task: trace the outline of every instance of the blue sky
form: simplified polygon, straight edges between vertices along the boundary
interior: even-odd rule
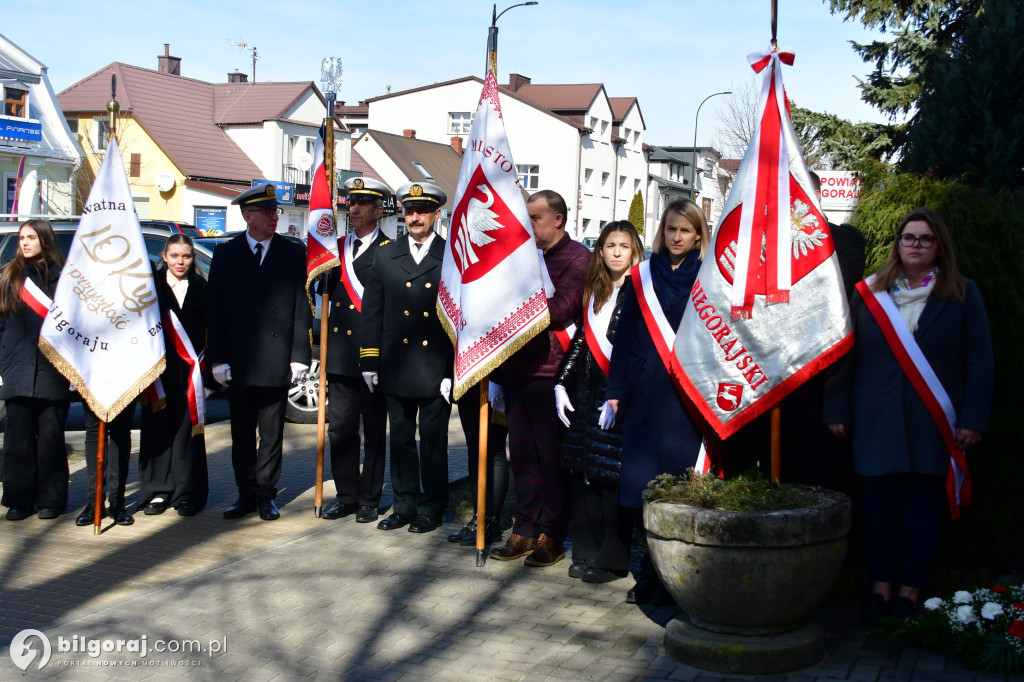
[[[474,0],[282,3],[190,0],[155,2],[112,0],[92,4],[59,0],[44,3],[6,2],[1,33],[49,67],[50,82],[58,92],[115,60],[153,69],[165,43],[171,44],[171,54],[182,58],[183,76],[221,83],[232,70],[251,72],[250,55],[227,42],[244,40],[258,49],[257,81],[318,80],[322,57],[339,55],[346,62],[339,99],[349,102],[412,87],[469,75],[482,75],[492,3]],[[514,8],[499,19],[499,82],[506,82],[509,71],[524,74],[537,83],[604,83],[609,96],[637,96],[647,126],[646,141],[651,144],[691,145],[697,104],[710,93],[736,89],[753,76],[744,56],[769,47],[771,0],[633,0],[629,2],[541,0],[539,6]],[[788,93],[801,106],[859,121],[882,121],[882,117],[861,100],[854,76],[865,76],[869,70],[848,45],[850,39],[866,43],[873,37],[859,25],[831,15],[820,0],[780,0],[779,44],[794,48],[797,62],[783,72]],[[708,144],[717,124],[717,110],[726,97],[716,97],[701,109],[698,144]]]

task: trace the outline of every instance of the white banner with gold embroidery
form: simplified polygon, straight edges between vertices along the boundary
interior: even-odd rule
[[[456,399],[549,324],[547,298],[529,216],[507,140],[495,76],[488,72],[477,108],[459,177],[439,290],[438,313],[455,347],[454,394]]]
[[[82,212],[83,216],[76,232],[54,296],[40,332],[39,347],[51,363],[66,376],[101,420],[110,421],[163,372],[165,365],[165,346],[153,272],[132,199],[117,141],[112,139]]]

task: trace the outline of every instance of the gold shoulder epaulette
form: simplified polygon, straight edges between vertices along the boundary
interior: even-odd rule
[[[386,239],[384,240],[377,245],[379,246],[383,246],[388,244],[392,242],[391,241],[390,239]]]

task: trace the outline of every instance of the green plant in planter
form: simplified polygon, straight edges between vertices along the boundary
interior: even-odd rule
[[[662,474],[649,483],[643,495],[644,502],[662,501],[675,502],[711,509],[735,511],[772,511],[810,507],[818,503],[818,499],[805,491],[781,482],[772,482],[758,475],[753,478],[738,477],[724,480],[711,473],[698,475],[690,468],[686,476]]]

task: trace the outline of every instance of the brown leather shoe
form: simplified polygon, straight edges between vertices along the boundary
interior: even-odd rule
[[[524,562],[526,566],[537,567],[545,567],[553,565],[565,558],[563,544],[554,540],[542,532],[537,544],[537,548],[528,556]]]
[[[537,538],[520,536],[514,533],[510,535],[506,544],[501,547],[491,550],[490,557],[500,560],[512,560],[529,554],[537,549],[538,543]]]

